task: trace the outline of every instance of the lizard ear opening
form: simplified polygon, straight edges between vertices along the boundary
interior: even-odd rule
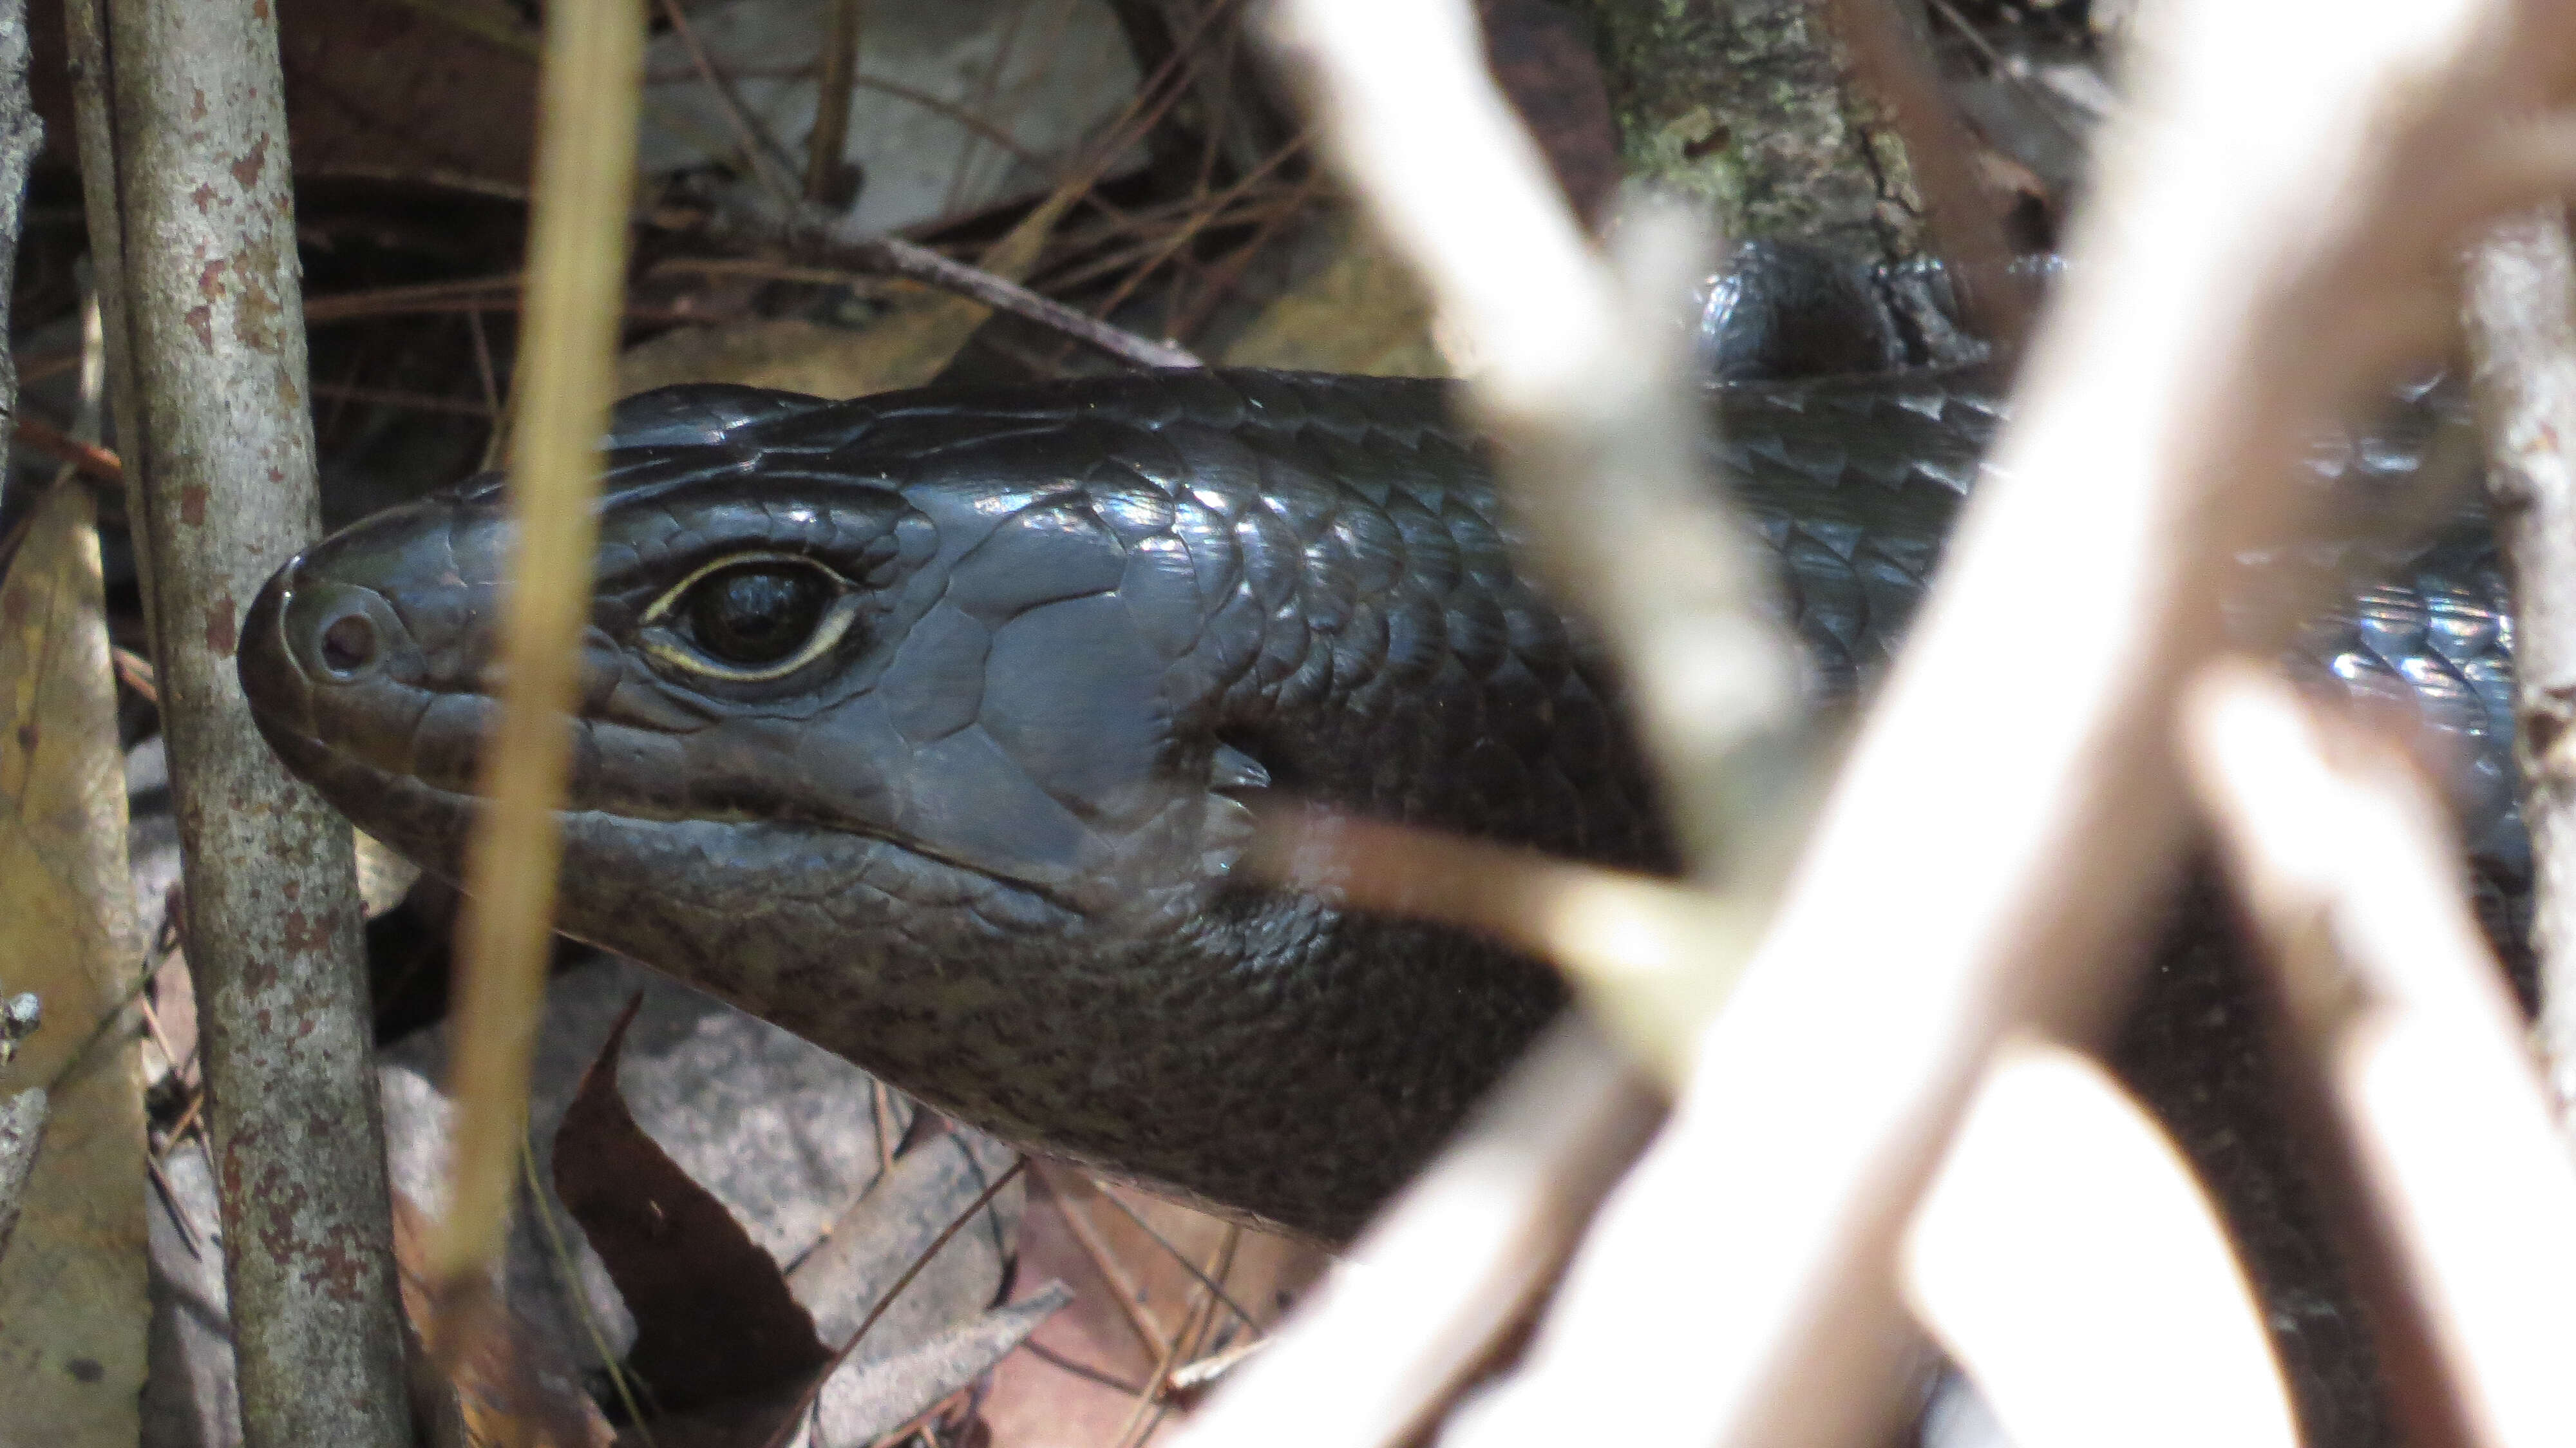
[[[1201,828],[1201,870],[1210,878],[1231,875],[1259,831],[1259,818],[1253,802],[1245,796],[1258,796],[1273,788],[1273,775],[1265,764],[1237,744],[1221,741],[1211,757],[1206,811]]]
[[[1271,789],[1274,782],[1271,770],[1258,758],[1235,743],[1220,741],[1211,761],[1209,787],[1211,792],[1227,794]]]

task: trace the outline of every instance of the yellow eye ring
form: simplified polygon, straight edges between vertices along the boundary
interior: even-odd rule
[[[861,600],[846,578],[828,567],[803,555],[763,551],[729,554],[701,565],[654,600],[642,613],[640,643],[652,658],[680,670],[730,682],[753,683],[773,680],[794,673],[840,643],[856,620]],[[765,563],[786,564],[822,575],[834,595],[803,645],[779,661],[755,666],[734,665],[710,657],[666,622],[697,586],[712,575],[745,566]]]

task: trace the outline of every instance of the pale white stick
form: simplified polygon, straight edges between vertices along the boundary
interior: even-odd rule
[[[2537,1031],[2564,1130],[2576,1127],[2576,749],[2569,746],[2576,720],[2576,255],[2564,206],[2550,206],[2501,226],[2469,258],[2466,316],[2488,445],[2488,486],[2514,598],[2515,733],[2533,870],[2531,937],[2540,989]]]
[[[2287,982],[2298,1022],[2324,1062],[2332,1096],[2399,1253],[2398,1275],[2423,1311],[2478,1442],[2498,1448],[2576,1443],[2576,1181],[2502,977],[2460,891],[2458,850],[2437,799],[2393,747],[2349,739],[2335,750],[2312,709],[2282,681],[2244,662],[2211,666],[2184,699],[2183,736],[2198,793],[2220,826],[2222,845]]]
[[[2172,1141],[2098,1064],[2061,1046],[2025,1042],[2005,1044],[1975,1095],[1902,1243],[1906,1302],[1980,1386],[2015,1448],[2294,1448],[2298,1441],[2291,1405],[2250,1288],[2211,1205]]]

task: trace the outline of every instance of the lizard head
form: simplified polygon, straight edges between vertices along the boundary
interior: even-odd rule
[[[582,641],[565,834],[564,913],[575,929],[650,960],[671,952],[634,892],[688,900],[695,920],[728,876],[776,888],[809,877],[923,906],[965,903],[973,930],[1060,923],[1225,873],[1245,820],[1231,792],[1265,783],[1257,764],[1189,724],[1223,691],[1191,658],[1210,609],[1202,563],[1216,539],[1193,538],[1168,493],[1140,480],[1070,479],[1028,429],[984,428],[970,454],[922,444],[923,416],[740,389],[696,387],[645,395],[620,408],[600,507],[595,590]],[[363,827],[431,868],[454,874],[471,817],[480,744],[496,715],[501,584],[513,533],[498,479],[487,478],[355,525],[304,553],[273,577],[250,610],[239,668],[257,720],[278,754]]]
[[[836,1051],[975,1123],[1280,1220],[1335,1232],[1427,1150],[1558,999],[1543,969],[1427,927],[1368,920],[1238,878],[1253,792],[1280,785],[1356,810],[1576,852],[1642,859],[1658,837],[1611,705],[1561,617],[1512,573],[1482,468],[1435,385],[1248,373],[1092,380],[976,394],[894,394],[842,404],[736,387],[669,388],[620,406],[606,458],[592,599],[580,642],[558,928],[667,970]],[[282,568],[246,615],[239,670],[258,724],[286,764],[365,830],[454,879],[475,814],[479,748],[496,715],[497,634],[512,527],[497,480],[485,479],[349,527]]]

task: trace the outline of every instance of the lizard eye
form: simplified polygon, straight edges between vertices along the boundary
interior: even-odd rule
[[[690,671],[739,682],[778,678],[803,666],[839,642],[855,619],[856,598],[840,575],[808,559],[779,555],[738,555],[698,569],[654,603],[645,614],[647,648],[659,659]]]
[[[816,569],[765,562],[732,566],[705,577],[692,587],[686,601],[692,634],[701,648],[721,661],[741,667],[764,667],[795,654],[812,636],[831,597],[824,580]]]

